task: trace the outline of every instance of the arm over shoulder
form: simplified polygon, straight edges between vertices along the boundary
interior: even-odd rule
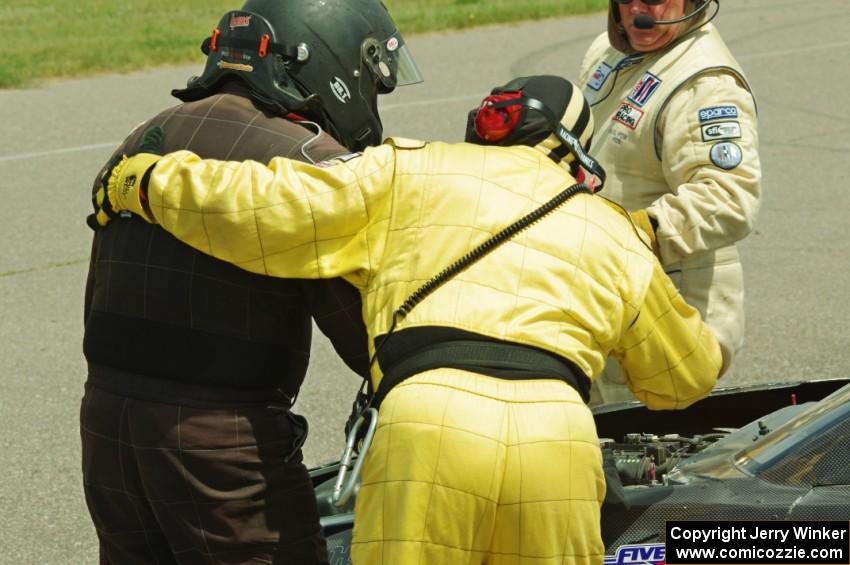
[[[162,227],[186,243],[204,252],[253,272],[283,277],[324,278],[343,276],[369,269],[368,233],[388,209],[392,191],[394,150],[387,146],[379,146],[347,160],[313,165],[280,157],[273,159],[266,165],[254,161],[232,162],[201,159],[193,153],[182,151],[165,156],[155,167],[148,186],[148,196],[153,214]]]

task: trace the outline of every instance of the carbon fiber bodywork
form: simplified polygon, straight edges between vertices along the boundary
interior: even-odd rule
[[[683,411],[651,412],[637,402],[605,406],[594,410],[599,436],[611,444],[620,476],[626,484],[621,500],[606,500],[602,515],[602,532],[608,556],[625,545],[664,543],[665,520],[785,520],[789,519],[850,520],[850,379],[827,380],[719,389],[708,398]],[[353,521],[353,499],[341,510],[329,503],[336,464],[312,470],[332,565],[348,565]],[[620,439],[631,435],[631,444]]]
[[[666,475],[662,484],[626,487],[624,506],[603,506],[602,529],[608,555],[621,546],[642,543],[664,542],[665,520],[723,520],[850,519],[850,385],[845,386],[823,400],[813,401],[848,381],[838,380],[761,389],[742,390],[729,394],[719,394],[703,402],[701,421],[689,420],[677,428],[666,427],[659,418],[658,435],[687,428],[688,434],[709,433],[711,429],[726,428],[736,420],[753,417],[755,410],[785,402],[785,406],[741,426],[702,451],[683,460]],[[632,414],[631,422],[644,422],[639,414]],[[687,416],[687,412],[679,414],[668,413],[672,417]],[[740,409],[747,405],[751,407],[742,414]],[[614,412],[618,420],[625,412]]]

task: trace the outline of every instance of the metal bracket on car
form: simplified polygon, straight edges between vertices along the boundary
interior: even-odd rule
[[[365,455],[371,444],[377,424],[378,411],[374,408],[368,408],[360,416],[349,431],[345,449],[342,456],[337,477],[331,497],[332,504],[337,507],[343,507],[347,502],[355,489]],[[368,419],[368,427],[359,450],[357,450],[356,445],[360,427]],[[356,462],[352,465],[355,453],[359,453]],[[352,474],[346,478],[350,470]]]

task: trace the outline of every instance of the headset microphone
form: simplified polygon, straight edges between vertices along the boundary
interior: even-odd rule
[[[658,20],[647,14],[641,14],[635,17],[634,22],[634,26],[639,29],[646,30],[650,29],[658,25],[668,25],[682,22],[691,18],[697,15],[707,8],[711,1],[705,1],[705,2],[689,14],[680,18],[669,20]]]

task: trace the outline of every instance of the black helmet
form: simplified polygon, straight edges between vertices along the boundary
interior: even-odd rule
[[[601,165],[588,154],[594,131],[593,113],[580,88],[565,78],[552,75],[539,75],[514,79],[502,86],[494,88],[482,102],[468,113],[465,141],[469,143],[504,146],[525,145],[536,148],[556,162],[570,168],[574,175],[578,173],[580,165],[588,173],[596,177],[599,191],[607,175]]]
[[[293,0],[247,0],[242,9],[227,13],[201,48],[209,55],[203,75],[191,80],[186,89],[173,91],[174,95],[184,101],[200,99],[216,92],[225,80],[236,76],[246,83],[253,98],[265,107],[282,115],[292,112],[320,122],[342,144],[354,151],[382,142],[382,126],[377,107],[377,95],[392,92],[395,87],[420,82],[422,78],[390,15],[380,0],[324,0],[320,2]]]

